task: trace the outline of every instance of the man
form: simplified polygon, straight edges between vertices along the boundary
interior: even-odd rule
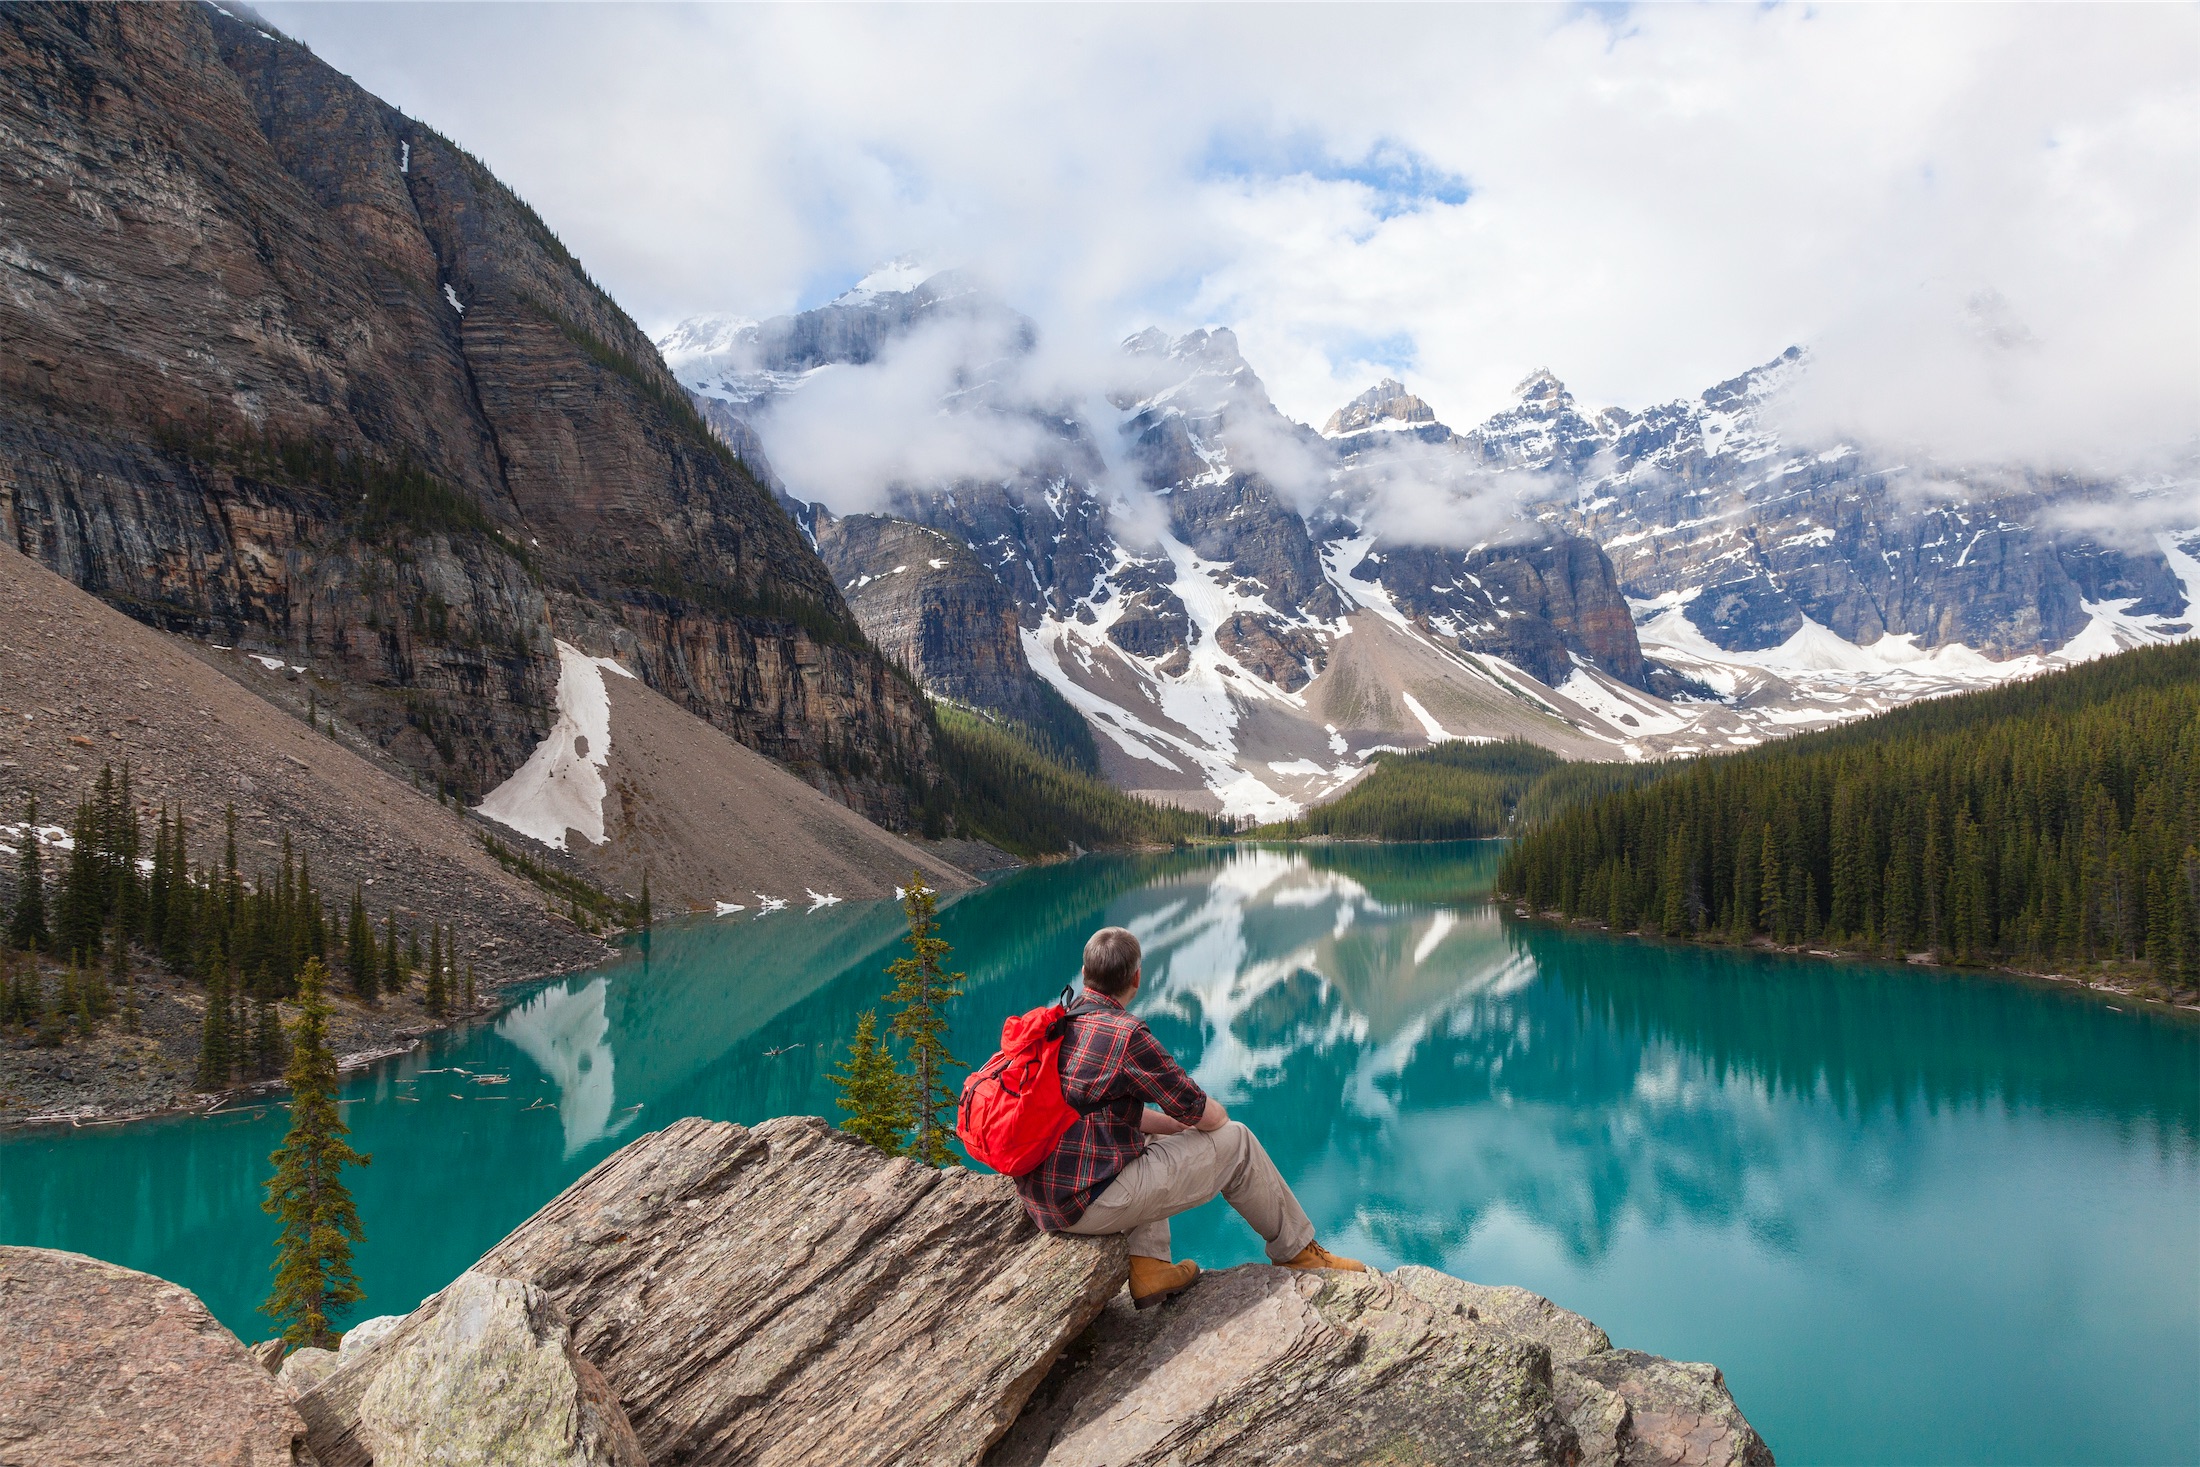
[[[1111,926],[1090,937],[1083,954],[1084,995],[1076,1005],[1059,1050],[1059,1071],[1064,1098],[1081,1113],[1044,1164],[1016,1180],[1026,1210],[1041,1230],[1091,1236],[1128,1233],[1131,1293],[1136,1307],[1145,1309],[1190,1286],[1200,1274],[1196,1262],[1172,1262],[1168,1218],[1221,1195],[1265,1240],[1270,1261],[1289,1268],[1365,1271],[1365,1264],[1329,1253],[1315,1242],[1312,1224],[1256,1137],[1199,1088],[1127,1007],[1142,982],[1142,951],[1133,933]]]

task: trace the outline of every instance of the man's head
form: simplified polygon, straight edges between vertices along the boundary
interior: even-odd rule
[[[1126,996],[1139,982],[1142,953],[1138,939],[1124,927],[1107,927],[1096,932],[1088,939],[1083,952],[1083,980],[1086,988],[1118,998]]]

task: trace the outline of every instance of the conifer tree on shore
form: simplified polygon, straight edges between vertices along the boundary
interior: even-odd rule
[[[233,1068],[229,990],[225,964],[217,959],[212,962],[206,986],[206,1000],[203,1016],[197,1080],[202,1093],[227,1088]]]
[[[34,794],[28,798],[24,834],[19,854],[17,897],[8,928],[8,945],[17,950],[35,951],[45,948],[50,938],[45,911],[41,853],[37,830],[38,812],[37,801]]]
[[[897,982],[885,1001],[899,1005],[889,1031],[908,1046],[909,1090],[913,1130],[906,1154],[934,1167],[949,1165],[953,1159],[947,1140],[953,1122],[941,1123],[941,1110],[953,1114],[958,1096],[949,1082],[949,1070],[968,1067],[948,1052],[942,1037],[947,1026],[940,1007],[961,994],[962,973],[944,973],[939,962],[951,949],[949,944],[937,936],[936,893],[924,883],[921,871],[914,871],[902,899],[910,927],[906,939],[911,955],[895,960],[886,970]]]
[[[850,1116],[839,1128],[889,1154],[901,1154],[912,1119],[910,1080],[898,1070],[891,1052],[879,1041],[876,1010],[868,1010],[861,1015],[848,1055],[829,1079],[840,1092],[837,1105]]]
[[[274,1168],[263,1209],[281,1219],[273,1289],[261,1309],[282,1327],[282,1338],[291,1346],[335,1347],[339,1337],[333,1317],[365,1296],[351,1265],[352,1249],[364,1237],[355,1206],[341,1176],[346,1166],[366,1166],[371,1159],[351,1148],[336,1099],[337,1061],[329,1040],[326,966],[318,958],[307,961],[299,980],[299,1017],[293,1028],[291,1059],[285,1078],[291,1092],[291,1124],[283,1146],[270,1155]]]

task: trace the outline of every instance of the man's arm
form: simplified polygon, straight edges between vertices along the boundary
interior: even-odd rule
[[[1141,1111],[1140,1129],[1145,1135],[1158,1136],[1178,1134],[1190,1128],[1170,1117],[1158,1109],[1148,1106]]]
[[[1141,1023],[1128,1033],[1120,1074],[1126,1090],[1159,1110],[1141,1112],[1141,1130],[1150,1135],[1174,1133],[1156,1129],[1152,1123],[1156,1119],[1171,1121],[1176,1129],[1212,1129],[1224,1123],[1213,1118],[1220,1110]]]
[[[1211,1132],[1219,1129],[1228,1123],[1229,1118],[1225,1109],[1221,1102],[1210,1095],[1207,1097],[1204,1113],[1196,1124],[1196,1129],[1203,1132]]]

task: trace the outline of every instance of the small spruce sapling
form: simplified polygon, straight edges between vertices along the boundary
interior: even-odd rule
[[[949,1070],[966,1066],[947,1050],[943,1037],[947,1024],[940,1008],[948,1001],[960,996],[963,974],[943,972],[939,962],[952,949],[937,933],[936,892],[925,884],[921,872],[914,872],[902,898],[908,920],[910,956],[895,960],[886,970],[897,982],[885,1001],[899,1005],[889,1031],[907,1045],[914,1130],[906,1153],[930,1166],[947,1166],[954,1160],[947,1141],[953,1124],[941,1122],[940,1111],[955,1112],[958,1094],[949,1083]]]
[[[862,1013],[847,1057],[829,1078],[840,1093],[836,1104],[850,1115],[840,1129],[890,1154],[901,1154],[912,1119],[909,1079],[898,1071],[892,1054],[878,1038],[876,1010]]]
[[[366,1166],[371,1158],[351,1148],[336,1099],[337,1063],[328,1035],[327,972],[320,959],[311,959],[299,976],[299,1006],[286,1081],[291,1091],[291,1124],[283,1146],[270,1155],[274,1167],[262,1208],[281,1219],[272,1291],[260,1309],[279,1324],[288,1345],[333,1348],[339,1339],[332,1317],[364,1297],[351,1264],[353,1246],[364,1238],[357,1211],[341,1176],[346,1166]]]

